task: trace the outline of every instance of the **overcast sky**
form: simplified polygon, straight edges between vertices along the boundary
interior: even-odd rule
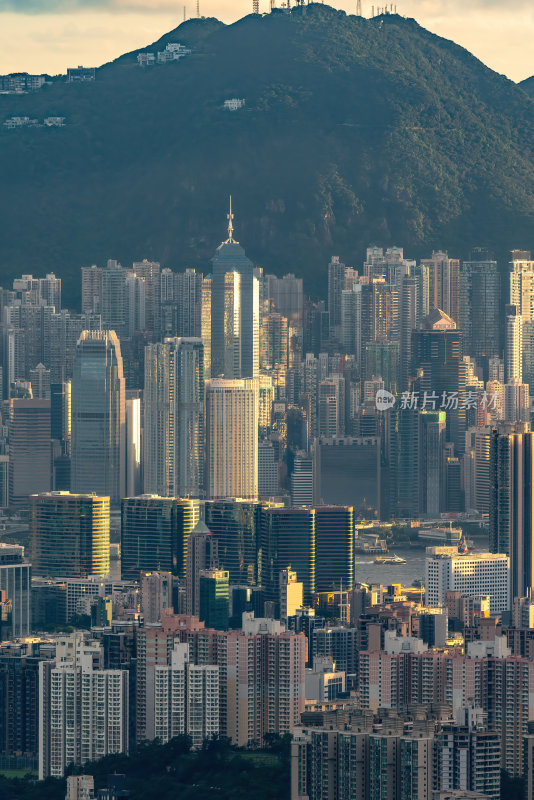
[[[0,0],[0,73],[18,71],[58,73],[78,64],[97,66],[125,52],[148,44],[178,24],[183,18],[183,7],[186,2],[188,15],[195,14],[196,0],[69,0]],[[534,74],[534,0],[397,0],[398,13],[415,18],[425,27],[466,47],[490,67],[517,81]],[[215,16],[226,22],[231,22],[252,10],[252,0],[200,0],[200,11],[203,16]],[[355,10],[357,0],[340,0],[331,4],[350,12]],[[372,2],[362,0],[364,16],[370,16]],[[260,0],[260,11],[267,11],[269,0]]]

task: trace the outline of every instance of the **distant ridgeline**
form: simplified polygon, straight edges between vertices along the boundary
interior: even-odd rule
[[[42,76],[28,76],[14,93],[0,95],[0,154],[3,281],[18,274],[54,270],[64,275],[68,302],[76,302],[80,266],[118,258],[124,263],[146,257],[177,269],[192,265],[205,269],[222,234],[220,220],[231,192],[240,222],[240,237],[252,259],[270,272],[304,274],[311,294],[324,292],[327,264],[333,252],[347,263],[360,263],[367,245],[401,243],[413,258],[443,248],[459,259],[481,242],[502,257],[512,247],[534,248],[534,108],[532,79],[519,86],[492,71],[463,49],[422,29],[415,21],[392,14],[365,19],[318,4],[247,17],[227,27],[215,19],[190,19],[156,42],[95,70],[82,67],[70,69],[67,78],[46,80],[36,91],[32,82]]]

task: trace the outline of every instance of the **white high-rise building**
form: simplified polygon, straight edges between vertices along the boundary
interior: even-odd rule
[[[56,661],[42,661],[39,666],[39,778],[55,777],[62,778],[69,764],[82,765],[89,761],[98,760],[107,755],[128,752],[128,672],[124,670],[106,670],[100,668],[102,660],[100,647],[84,647],[75,634],[63,647],[58,646]]]
[[[488,595],[490,599],[490,614],[496,615],[510,609],[510,560],[507,555],[500,553],[473,553],[466,555],[459,555],[455,547],[428,547],[425,562],[425,575],[424,584],[426,589],[425,604],[432,607],[445,606],[445,593],[449,590],[459,591],[463,595],[469,596]]]
[[[241,350],[242,346],[241,337],[241,276],[239,272],[233,271],[225,274],[224,279],[224,377],[231,380],[241,378]]]
[[[193,747],[200,747],[204,741],[218,735],[219,731],[219,667],[212,665],[196,665],[189,663],[189,644],[176,642],[170,658],[170,665],[156,665],[148,669],[147,678],[147,735],[149,739],[157,738],[164,744],[174,737],[186,733],[191,737]]]
[[[523,323],[523,319],[517,306],[513,305],[507,305],[506,310],[505,330],[506,336],[505,364],[506,368],[506,382],[510,383],[515,380],[522,384],[523,350],[522,343]]]
[[[206,383],[206,486],[208,499],[240,498],[246,500],[255,500],[258,496],[258,431],[259,401],[258,382],[254,379],[231,380],[213,379]]]

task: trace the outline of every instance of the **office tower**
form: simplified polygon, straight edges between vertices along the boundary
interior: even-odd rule
[[[256,502],[249,502],[238,499],[224,499],[226,500],[207,501],[205,505],[205,516],[206,524],[213,537],[217,542],[217,550],[220,566],[229,572],[230,582],[234,584],[247,585],[256,585],[257,566],[256,562],[258,545],[257,536],[259,520],[260,505]]]
[[[270,441],[264,440],[258,442],[258,494],[260,498],[268,499],[277,495],[279,491],[279,464],[275,444]]]
[[[127,391],[125,405],[125,489],[128,496],[134,496],[139,494],[142,490],[141,447],[141,399],[138,392]]]
[[[489,515],[490,501],[490,461],[491,439],[491,428],[488,426],[480,428],[470,429],[467,434],[470,441],[469,451],[472,464],[470,474],[465,467],[466,479],[469,483],[469,488],[464,485],[466,510],[475,509],[481,514]],[[466,448],[466,457],[468,456],[467,447]]]
[[[446,424],[446,411],[422,411],[419,415],[419,483],[420,499],[419,503],[420,513],[436,518],[444,510],[445,500],[444,494],[445,482],[445,468],[444,451]]]
[[[490,459],[490,528],[489,539],[491,552],[507,554],[510,560],[511,586],[511,597],[528,596],[534,586],[534,511],[531,491],[534,468],[534,434],[526,431],[527,426],[521,423],[516,426],[502,426],[492,431]]]
[[[51,384],[50,396],[51,404],[51,438],[59,442],[63,452],[70,453],[71,421],[71,381],[62,382]]]
[[[413,367],[415,371],[422,370],[422,375],[418,380],[420,392],[427,392],[427,397],[435,397],[436,407],[446,411],[446,440],[454,444],[456,455],[461,457],[465,444],[465,394],[467,367],[462,357],[462,341],[461,334],[452,318],[439,309],[435,309],[423,319],[418,330],[413,332]],[[441,404],[445,395],[445,405]]]
[[[291,502],[293,506],[312,506],[314,501],[314,490],[313,457],[304,451],[300,451],[295,454],[293,465],[293,471],[291,475]]]
[[[82,314],[91,313],[102,314],[102,269],[94,265],[90,267],[82,267],[81,271],[82,275]]]
[[[199,338],[177,338],[147,346],[145,351],[144,436],[144,481],[145,491],[166,496],[200,497],[204,490],[204,383],[203,344]]]
[[[336,505],[349,505],[355,508],[356,513],[362,513],[365,508],[371,514],[371,509],[380,512],[381,496],[381,483],[380,438],[373,436],[363,437],[327,438],[321,437],[314,442],[314,500],[315,504]]]
[[[279,601],[279,586],[280,572],[290,565],[303,585],[304,604],[310,605],[315,586],[316,552],[315,510],[304,508],[264,508],[261,514],[261,524],[258,555],[258,583],[263,587],[266,599],[275,602]]]
[[[320,592],[327,592],[335,589],[352,590],[354,582],[354,509],[350,506],[319,506],[315,509],[315,591]]]
[[[427,548],[427,556],[425,560],[425,575],[424,584],[426,588],[425,603],[430,606],[443,606],[445,599],[445,592],[451,590],[460,591],[462,595],[488,595],[490,599],[490,614],[498,615],[510,608],[510,591],[509,587],[510,567],[510,559],[504,554],[481,553],[462,555],[449,552],[450,548]]]
[[[241,332],[241,276],[239,272],[233,271],[224,274],[224,365],[222,377],[232,380],[241,378],[242,371],[241,366],[242,351]]]
[[[40,718],[39,778],[43,780],[48,777],[62,778],[68,765],[82,765],[89,761],[94,761],[111,754],[128,753],[129,728],[128,719],[128,672],[124,670],[107,670],[95,668],[91,656],[61,663],[53,661],[40,663],[40,679],[39,698]]]
[[[145,355],[144,408],[143,466],[145,491],[165,497],[175,496],[175,418],[176,414],[175,399],[175,352],[169,343],[157,343],[146,346]]]
[[[126,498],[121,501],[121,567],[123,580],[138,580],[140,571],[157,571],[170,572],[181,579],[185,579],[187,558],[190,535],[199,519],[199,504],[197,500],[168,498],[145,494],[138,497]]]
[[[198,521],[192,531],[189,538],[186,568],[186,613],[198,617],[200,612],[200,602],[199,591],[200,573],[205,570],[215,569],[219,567],[218,540],[211,532],[204,522]]]
[[[258,385],[256,380],[240,380],[230,381],[219,379],[211,379],[206,386],[206,494],[209,499],[221,499],[233,497],[249,500],[257,500],[258,492]]]
[[[456,259],[450,259],[447,253],[441,251],[433,252],[431,259],[422,259],[421,264],[429,269],[429,300],[430,310],[439,309],[454,320],[458,327],[460,323],[460,262]]]
[[[254,742],[263,744],[266,734],[284,735],[292,732],[300,723],[300,715],[304,709],[305,689],[305,638],[303,634],[285,633],[279,622],[268,619],[254,619],[253,614],[243,614],[243,631],[232,631],[225,634],[225,647],[221,649],[218,661],[221,671],[226,676],[223,688],[221,707],[236,711],[221,716],[221,734],[227,736],[236,746],[246,746]],[[247,698],[247,702],[240,702],[240,698]]]
[[[50,399],[50,370],[47,370],[41,362],[35,368],[30,370],[29,377],[32,388],[32,395],[34,399]]]
[[[175,436],[176,455],[175,459],[175,495],[182,497],[201,497],[204,491],[204,437],[205,433],[204,416],[204,351],[202,340],[197,338],[183,339],[177,345],[175,374],[176,378],[175,395],[176,399]]]
[[[149,716],[148,739],[157,738],[162,745],[177,736],[186,734],[190,737],[193,748],[200,748],[204,742],[217,736],[219,732],[219,693],[220,689],[219,674],[219,667],[215,665],[197,665],[189,662],[189,644],[176,642],[170,655],[170,663],[157,665],[150,669],[150,681],[151,693],[148,706],[153,711]]]
[[[460,328],[464,335],[464,351],[475,359],[478,365],[483,368],[486,375],[488,359],[499,353],[499,317],[500,277],[497,263],[486,250],[478,248],[472,251],[469,261],[464,262],[461,268],[460,277],[461,296],[460,301]]]
[[[8,428],[9,442],[9,505],[18,506],[26,505],[28,496],[33,492],[48,491],[51,487],[51,473],[50,400],[18,399],[10,399]]]
[[[507,305],[505,308],[505,330],[506,348],[505,352],[506,382],[509,383],[514,380],[522,383],[523,353],[522,339],[523,325],[523,319],[519,312],[518,307],[513,305]]]
[[[199,618],[207,628],[218,630],[227,630],[229,618],[229,574],[227,570],[219,569],[211,569],[200,572],[199,579]]]
[[[109,574],[109,552],[110,506],[109,498],[93,495],[71,494],[67,492],[49,492],[30,495],[29,505],[31,544],[31,554],[34,574],[46,577],[72,577],[85,578],[91,575],[105,576]]]
[[[286,625],[289,617],[293,617],[298,609],[303,607],[303,583],[299,581],[297,573],[290,566],[280,571],[279,582],[279,597],[280,621]]]
[[[367,378],[380,377],[383,379],[384,388],[394,394],[396,394],[399,383],[399,371],[400,367],[399,354],[399,343],[395,341],[376,340],[378,341],[368,342],[365,347],[365,364],[364,373]]]
[[[257,377],[259,358],[259,284],[253,273],[253,263],[246,257],[244,249],[233,239],[233,215],[230,209],[228,231],[228,239],[219,246],[213,259],[211,319],[211,375],[217,378],[225,373],[225,277],[227,273],[237,272],[240,276],[240,297],[241,367],[241,374],[236,377],[251,378]]]
[[[112,504],[118,504],[125,491],[125,388],[120,344],[116,333],[111,330],[98,331],[83,331],[78,342],[72,384],[72,431],[71,490],[76,493],[94,492],[102,496],[109,495]]]
[[[141,571],[140,576],[141,602],[141,611],[145,624],[152,624],[161,622],[162,609],[173,609],[173,577],[171,572],[147,572]]]
[[[6,600],[11,601],[11,623],[10,630],[3,629],[6,638],[17,638],[29,635],[31,628],[31,580],[32,566],[24,560],[24,549],[21,545],[0,543],[0,596],[4,591]]]
[[[296,278],[294,274],[288,274],[280,278],[273,275],[266,275],[264,278],[264,299],[272,302],[275,310],[289,321],[289,323],[298,327],[302,327],[304,299],[303,290],[303,282],[302,278]]]
[[[277,312],[272,312],[262,316],[262,323],[260,333],[260,368],[264,369],[278,365],[289,367],[289,331],[287,319]]]

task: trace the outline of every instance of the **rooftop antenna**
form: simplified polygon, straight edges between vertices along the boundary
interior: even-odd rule
[[[228,224],[228,238],[227,243],[234,243],[233,234],[234,230],[233,225],[234,214],[232,212],[232,198],[230,194],[229,199],[229,213],[227,214]]]
[[[357,0],[356,7],[356,15],[361,17],[362,15],[362,7],[361,0]]]
[[[259,0],[253,0],[253,14],[259,14]]]

